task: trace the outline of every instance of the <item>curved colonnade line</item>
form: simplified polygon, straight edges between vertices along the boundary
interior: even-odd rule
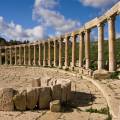
[[[66,68],[72,67],[73,68],[77,66],[76,63],[76,39],[78,35],[79,37],[79,63],[78,67],[81,68],[83,67],[83,52],[85,51],[85,69],[90,69],[90,33],[93,28],[97,27],[98,29],[98,70],[100,70],[104,69],[104,59],[103,55],[104,47],[103,45],[104,41],[104,23],[108,22],[108,32],[109,52],[109,72],[117,71],[116,70],[116,66],[115,47],[115,20],[116,16],[120,14],[120,2],[116,3],[113,7],[100,17],[97,17],[94,19],[85,24],[82,28],[71,33],[70,33],[49,39],[46,41],[39,41],[32,43],[24,44],[9,46],[0,46],[0,65],[5,64],[6,65],[10,64],[11,65],[33,65],[46,66],[53,67],[51,66],[62,68],[63,66]],[[69,42],[71,38],[72,40],[72,57],[71,55],[72,60],[70,62],[69,49],[70,46]],[[5,59],[5,63],[3,63],[2,59],[3,55]],[[51,48],[52,46],[54,49],[53,51]],[[83,45],[85,45],[85,49],[84,49]],[[54,58],[50,57],[53,55]],[[66,48],[63,50],[64,46]],[[38,53],[37,55],[37,51],[38,49]],[[22,56],[23,54],[23,58],[22,60]],[[33,54],[33,58],[32,60],[32,56]],[[63,61],[63,57],[64,55],[64,59]],[[69,63],[72,62],[71,64]]]

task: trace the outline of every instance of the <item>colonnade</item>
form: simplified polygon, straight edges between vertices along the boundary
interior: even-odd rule
[[[2,52],[4,49],[5,64],[16,65],[32,65],[36,66],[37,65],[42,66],[46,66],[53,67],[51,66],[62,68],[63,66],[66,68],[72,67],[72,68],[76,67],[76,43],[76,39],[78,35],[79,37],[79,66],[77,66],[78,67],[80,68],[85,67],[85,69],[90,69],[90,60],[91,62],[90,53],[90,42],[91,44],[90,36],[92,28],[97,27],[98,29],[98,70],[100,70],[104,69],[104,53],[103,55],[104,49],[104,44],[103,46],[104,40],[104,23],[107,22],[108,24],[108,30],[109,56],[109,71],[111,72],[116,71],[116,66],[115,47],[115,18],[118,13],[120,13],[120,2],[117,3],[117,4],[106,13],[105,13],[104,17],[102,16],[98,18],[96,18],[91,21],[87,23],[81,28],[78,30],[71,33],[66,34],[59,37],[52,38],[47,40],[48,41],[40,41],[32,43],[17,45],[0,47],[0,64],[3,64],[2,60],[3,52]],[[70,62],[69,56],[70,42],[70,38],[72,41],[72,59]],[[85,53],[85,66],[83,63],[83,53]],[[53,61],[51,57],[53,53]],[[22,61],[22,54],[23,56],[23,63]],[[31,58],[33,54],[33,61]],[[52,51],[51,46],[54,50]],[[38,49],[38,53],[37,55],[37,51]],[[8,60],[9,58],[9,62],[8,64]],[[63,58],[64,55],[64,60]],[[69,63],[71,62],[72,64]]]

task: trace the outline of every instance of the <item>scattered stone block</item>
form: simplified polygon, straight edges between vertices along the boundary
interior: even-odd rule
[[[62,91],[61,98],[61,102],[64,103],[67,101],[67,89],[65,85],[62,85]]]
[[[39,98],[39,109],[45,109],[49,108],[49,105],[52,98],[51,97],[51,87],[42,87],[41,89],[40,87]]]
[[[61,105],[60,100],[55,100],[51,102],[50,103],[50,111],[53,112],[60,112],[61,110]]]
[[[17,93],[13,98],[13,99],[15,106],[16,110],[18,110],[22,111],[26,110],[26,102],[27,90],[23,89],[17,92]]]
[[[0,91],[0,110],[3,111],[13,111],[14,110],[14,106],[13,99],[14,93],[15,91],[11,88],[1,88]]]
[[[36,78],[32,80],[32,87],[40,87],[41,85],[41,78]]]
[[[35,108],[38,102],[39,92],[40,88],[34,88],[36,87],[32,88],[27,88],[27,99],[26,103],[27,105],[27,109],[30,109],[31,110]]]
[[[53,86],[52,89],[52,99],[55,100],[61,100],[61,92],[62,94],[61,84],[57,84]]]
[[[71,82],[70,82],[66,84],[67,94],[67,102],[70,102],[71,100]]]
[[[111,75],[108,71],[104,70],[96,70],[93,74],[93,78],[96,79],[108,79],[112,76]]]

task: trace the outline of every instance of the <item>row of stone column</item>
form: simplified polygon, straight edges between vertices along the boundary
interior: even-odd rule
[[[75,67],[76,65],[76,35],[74,32],[70,35],[72,36],[67,35],[66,34],[64,38],[61,37],[58,41],[58,39],[53,40],[54,44],[54,65],[55,67],[59,66],[60,68],[63,66],[62,61],[62,43],[65,38],[65,59],[64,57],[65,66],[66,68],[70,66],[69,61],[69,39],[71,36],[72,40],[72,67]],[[85,68],[88,69],[89,69],[90,65],[90,33],[91,29],[86,29],[85,31],[81,32],[80,32],[79,36],[80,40],[79,49],[79,67],[83,67],[83,55],[84,49],[83,45],[85,44],[85,57],[86,63]],[[108,20],[108,26],[109,44],[109,71],[115,71],[116,67],[115,52],[115,19],[114,17],[110,17]],[[39,49],[39,56],[38,65],[41,66],[52,66],[51,59],[51,40],[50,40],[37,44]],[[104,44],[103,46],[104,40],[104,23],[100,23],[97,25],[98,29],[98,70],[104,69],[103,66],[104,65],[103,60],[103,56]],[[21,49],[23,46],[24,50],[24,65],[26,65],[26,47],[28,47],[28,65],[31,65],[31,46],[33,46],[34,50],[34,56],[33,65],[36,65],[36,44],[30,44],[26,45],[19,45],[19,65],[21,65]],[[17,65],[17,46],[14,47],[15,51],[15,65]],[[10,64],[12,64],[12,47],[9,47],[10,51]],[[5,64],[7,64],[7,47],[5,47]],[[48,45],[48,60],[47,62],[46,55],[46,42]],[[2,64],[1,49],[0,47],[0,64]],[[57,41],[59,44],[59,54],[57,54]],[[58,62],[59,60],[59,64],[57,66],[57,57],[59,57]],[[43,46],[43,60],[42,57],[42,44]]]

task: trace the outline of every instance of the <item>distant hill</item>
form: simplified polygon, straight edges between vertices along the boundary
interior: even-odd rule
[[[3,46],[8,45],[6,46],[13,45],[24,44],[29,43],[29,41],[25,41],[21,42],[21,41],[12,40],[8,41],[1,37],[0,38],[0,45]]]

